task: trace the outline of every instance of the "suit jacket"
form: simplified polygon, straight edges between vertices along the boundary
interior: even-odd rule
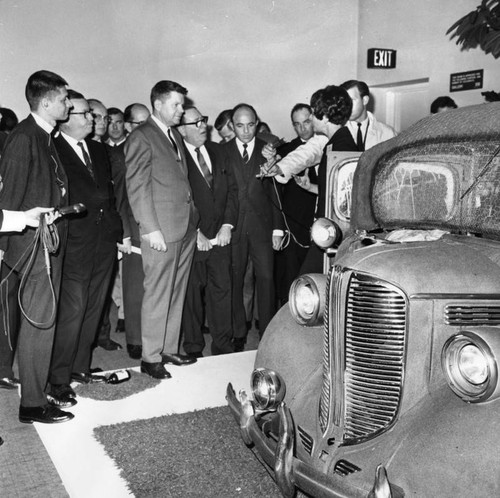
[[[180,159],[176,153],[170,141],[160,128],[150,116],[145,123],[136,128],[130,135],[125,143],[126,183],[129,201],[134,217],[138,223],[141,235],[160,230],[166,243],[181,241],[191,225],[195,227],[198,221],[198,214],[193,202],[191,188],[189,184],[185,153],[181,137],[176,128],[171,128],[179,149]]]
[[[238,189],[239,210],[238,221],[232,240],[236,243],[244,232],[254,240],[260,242],[267,241],[272,242],[272,233],[274,229],[284,230],[284,224],[279,207],[278,198],[271,178],[265,178],[261,179],[256,177],[260,172],[260,166],[266,162],[261,152],[265,142],[255,138],[255,147],[248,163],[244,163],[234,138],[229,142],[223,145],[225,154],[226,168],[233,167]]]
[[[91,176],[84,163],[61,134],[54,140],[61,161],[67,173],[70,191],[69,200],[70,204],[82,203],[87,207],[86,212],[69,217],[68,238],[69,243],[80,241],[83,237],[86,242],[93,240],[99,232],[104,240],[111,242],[121,241],[121,222],[115,207],[115,200],[113,190],[110,165],[105,146],[98,142],[89,139],[85,139],[93,168],[95,180]]]
[[[238,188],[234,176],[231,165],[225,164],[222,146],[212,142],[206,142],[205,147],[209,155],[212,164],[213,188],[209,187],[196,163],[187,149],[185,151],[187,159],[188,174],[193,194],[194,203],[200,215],[200,219],[198,227],[205,236],[210,239],[214,238],[223,224],[230,224],[236,228],[238,213]],[[206,259],[211,251],[195,251],[195,260]]]
[[[23,211],[37,206],[46,207],[62,207],[67,205],[68,180],[53,143],[52,137],[36,123],[33,116],[29,115],[8,136],[0,161],[0,175],[2,179],[3,187],[0,192],[0,208],[15,211]],[[0,249],[5,251],[4,260],[11,268],[18,260],[33,240],[35,229],[27,228],[24,232],[0,236]],[[40,270],[45,266],[43,252],[38,251],[33,268],[34,273]],[[64,243],[66,219],[57,221],[58,228],[61,238],[61,247]]]

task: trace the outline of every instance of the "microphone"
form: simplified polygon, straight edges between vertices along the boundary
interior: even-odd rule
[[[81,203],[71,205],[60,208],[57,210],[61,216],[63,216],[71,214],[78,214],[83,212],[87,210],[85,205]]]

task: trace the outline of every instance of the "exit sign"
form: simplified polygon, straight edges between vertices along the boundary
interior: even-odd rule
[[[396,50],[390,49],[370,48],[372,49],[368,49],[368,58],[367,67],[370,68],[387,69],[391,69],[396,67]]]

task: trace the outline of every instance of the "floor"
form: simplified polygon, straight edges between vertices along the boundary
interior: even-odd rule
[[[0,497],[19,498],[58,497],[85,498],[120,498],[130,495],[113,462],[93,438],[92,431],[96,426],[189,411],[208,407],[223,406],[226,402],[224,397],[227,383],[232,382],[236,390],[247,387],[258,341],[258,332],[253,328],[250,332],[245,352],[213,357],[209,355],[210,337],[206,336],[205,357],[199,359],[197,364],[186,367],[167,366],[173,378],[162,382],[158,386],[123,400],[113,401],[102,401],[80,398],[78,404],[70,410],[76,415],[72,421],[61,424],[49,425],[36,423],[32,425],[18,423],[19,394],[15,391],[0,390],[0,436],[5,440],[0,449]],[[122,368],[139,369],[139,361],[131,360],[124,350],[108,352],[98,347],[94,352],[93,366],[100,367],[107,371]],[[124,334],[112,333],[112,339],[125,346]]]

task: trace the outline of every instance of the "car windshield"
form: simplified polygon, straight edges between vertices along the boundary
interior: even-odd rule
[[[372,208],[375,216],[381,226],[388,228],[400,227],[407,228],[438,228],[484,234],[500,237],[500,158],[496,155],[498,151],[490,142],[430,144],[408,150],[400,151],[386,160],[382,160],[376,171],[372,191]]]
[[[336,216],[340,219],[345,221],[349,221],[351,213],[351,198],[353,177],[358,161],[357,157],[344,162],[335,173],[335,176],[333,180],[333,187],[331,190],[331,195],[332,197],[331,204],[334,208]]]

